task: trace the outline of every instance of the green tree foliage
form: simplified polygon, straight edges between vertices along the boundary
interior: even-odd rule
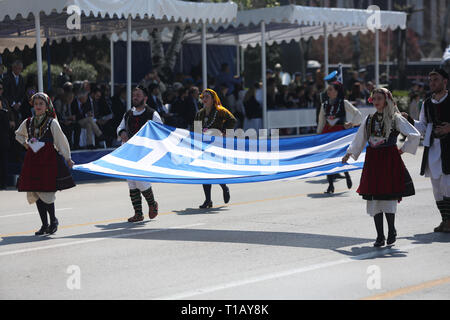
[[[37,62],[34,62],[26,67],[23,71],[22,75],[26,81],[27,85],[34,84],[37,88]],[[51,73],[52,88],[56,88],[57,77],[62,71],[62,67],[57,65],[51,65],[50,71]],[[48,75],[48,65],[45,60],[43,63],[43,79],[44,91],[48,91],[47,73]]]
[[[79,80],[81,81],[83,80],[96,81],[98,73],[95,67],[92,65],[82,60],[75,59],[70,63],[70,67],[72,68],[73,73],[72,75],[73,81]]]

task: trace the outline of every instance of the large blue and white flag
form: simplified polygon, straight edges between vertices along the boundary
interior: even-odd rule
[[[305,137],[281,138],[273,135],[268,138],[247,139],[232,137],[213,136],[171,127],[151,121],[148,121],[134,137],[111,153],[93,162],[74,166],[74,169],[94,174],[133,180],[141,180],[153,182],[194,184],[245,183],[274,180],[307,178],[346,171],[362,169],[365,156],[365,150],[360,156],[358,161],[349,160],[348,164],[342,164],[341,160],[356,133],[357,128],[326,134]],[[245,135],[251,135],[246,130]]]

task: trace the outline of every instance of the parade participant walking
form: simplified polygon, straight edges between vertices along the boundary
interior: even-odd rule
[[[433,95],[425,100],[420,112],[419,120],[414,120],[410,117],[408,118],[415,126],[424,137],[424,151],[420,174],[430,178],[433,190],[434,197],[442,218],[441,224],[434,229],[435,232],[450,232],[450,97],[447,88],[449,79],[449,75],[444,69],[439,69],[432,71],[429,75],[429,85]]]
[[[367,202],[367,213],[374,218],[377,236],[375,247],[385,246],[385,238],[383,228],[383,211],[385,214],[388,225],[388,232],[387,245],[395,244],[397,233],[395,227],[395,214],[397,210],[397,203],[404,197],[415,195],[413,182],[400,156],[404,152],[415,154],[420,141],[420,134],[406,119],[402,117],[392,97],[391,92],[383,88],[374,90],[372,94],[373,104],[377,110],[375,114],[368,116],[360,127],[355,137],[342,160],[345,164],[351,156],[356,161],[368,142],[365,160],[359,187],[357,191]],[[400,151],[397,146],[397,139],[400,132],[407,138]]]
[[[327,87],[327,94],[320,110],[318,120],[317,134],[322,134],[329,133],[352,128],[352,127],[361,125],[362,117],[361,112],[350,103],[349,101],[345,100],[345,94],[343,85],[338,80]],[[329,185],[325,193],[330,194],[334,194],[334,181],[335,175],[328,175],[327,178]],[[345,176],[348,189],[351,189],[352,185],[352,181],[348,172],[345,172]]]
[[[155,122],[162,123],[159,113],[147,105],[148,94],[146,89],[142,86],[137,86],[132,93],[132,99],[133,107],[125,113],[123,118],[117,129],[117,135],[122,139],[122,144],[125,143],[133,136],[150,120]],[[129,193],[135,213],[135,215],[129,218],[127,222],[136,222],[143,221],[144,219],[142,208],[142,194],[146,200],[149,207],[149,218],[154,219],[158,214],[158,204],[154,199],[151,182],[127,180],[129,188]]]
[[[55,215],[55,194],[57,190],[63,190],[71,188],[75,186],[69,170],[74,164],[71,159],[70,148],[68,141],[61,128],[56,118],[55,112],[50,97],[44,93],[40,92],[32,95],[31,102],[35,111],[35,116],[24,120],[15,133],[17,141],[23,145],[27,150],[18,183],[18,192],[27,192],[27,199],[30,204],[36,203],[42,224],[40,230],[35,233],[36,235],[51,234],[56,233],[59,222]],[[50,218],[50,224],[48,223],[47,212]]]
[[[225,130],[234,128],[236,121],[236,119],[230,111],[223,107],[219,98],[215,91],[211,89],[205,89],[200,96],[204,107],[198,111],[193,122],[200,121],[201,123],[203,132],[207,133],[209,129],[218,129],[225,137]],[[204,184],[203,187],[204,193],[206,198],[203,204],[198,207],[200,208],[211,208],[213,204],[211,198],[211,190],[212,186],[209,184]],[[230,199],[230,195],[229,188],[224,184],[220,184],[223,191],[224,202],[228,203]]]

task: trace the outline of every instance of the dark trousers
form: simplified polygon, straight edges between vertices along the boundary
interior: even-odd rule
[[[61,123],[61,127],[69,142],[71,148],[78,148],[80,139],[81,129],[80,125],[76,122],[73,122],[67,125],[63,123]],[[73,139],[72,137],[73,134]]]
[[[203,184],[203,188],[205,195],[206,201],[211,201],[211,191],[212,185],[210,184]],[[220,184],[222,190],[226,190],[227,188],[226,184]]]
[[[6,188],[7,184],[8,168],[8,159],[9,155],[8,148],[4,147],[0,147],[0,189],[2,189]]]

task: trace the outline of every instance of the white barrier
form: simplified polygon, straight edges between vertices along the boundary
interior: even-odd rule
[[[271,110],[267,112],[268,122],[268,129],[283,128],[291,128],[312,127],[317,126],[317,113],[316,109],[289,109],[287,110]],[[362,119],[365,119],[367,115],[372,114],[377,110],[372,106],[363,106],[358,108],[362,114]]]

